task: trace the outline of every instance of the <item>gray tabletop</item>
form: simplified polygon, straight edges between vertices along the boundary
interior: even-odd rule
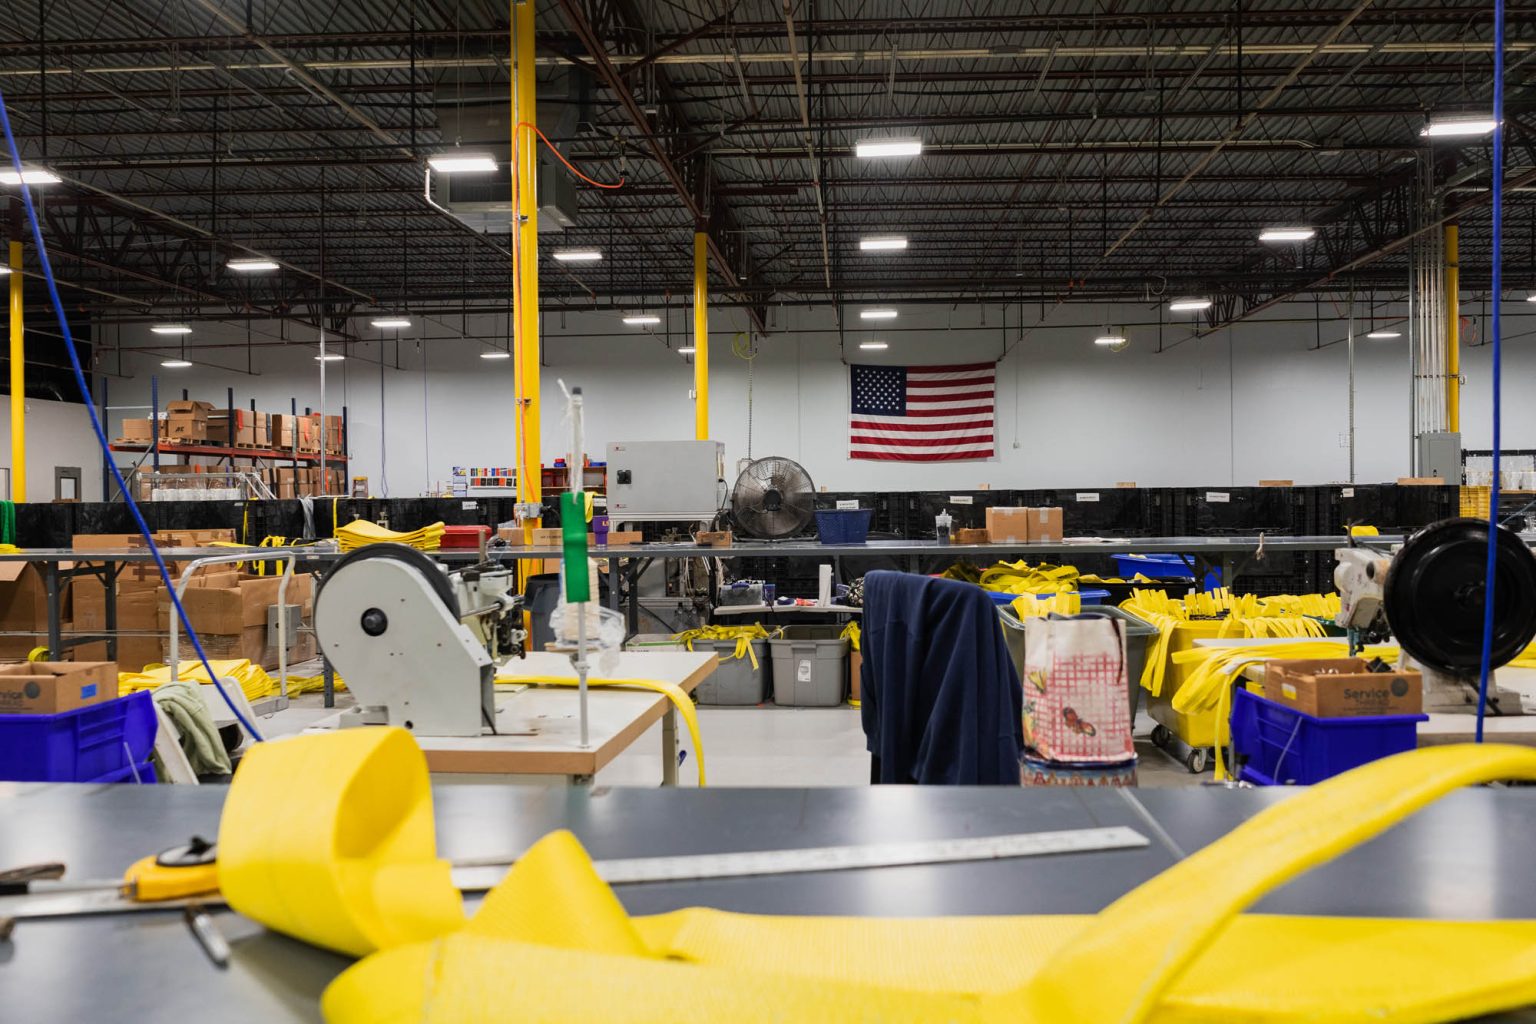
[[[715,852],[1127,825],[1155,840],[1145,849],[1088,853],[1053,858],[626,887],[620,897],[631,912],[650,914],[698,904],[742,912],[813,915],[906,916],[1093,912],[1284,795],[1280,790],[1095,791],[886,787],[802,790],[641,790],[441,785],[434,788],[440,849],[446,857],[505,855],[557,827],[571,828],[597,858]],[[235,952],[229,970],[218,971],[203,957],[177,915],[158,914],[21,922],[11,944],[0,944],[0,1004],[7,1020],[34,1022],[93,1020],[192,1020],[214,1013],[220,1022],[318,1020],[319,992],[349,961],[271,933],[230,912],[215,916]],[[1257,909],[1285,913],[1463,918],[1536,918],[1536,866],[1520,852],[1536,848],[1536,791],[1483,789],[1458,792],[1372,842],[1276,891]],[[0,784],[0,866],[64,859],[75,878],[113,876],[141,855],[178,843],[193,833],[214,835],[225,790],[216,787],[48,786]],[[1147,814],[1165,830],[1166,840],[1148,825]]]
[[[859,556],[918,556],[952,554],[956,557],[1054,555],[1073,553],[1124,554],[1177,553],[1195,555],[1251,554],[1259,551],[1330,551],[1348,544],[1342,536],[1275,536],[1257,534],[1241,536],[1117,538],[1069,538],[1058,542],[960,545],[925,541],[872,540],[864,544],[821,544],[813,540],[735,544],[729,547],[701,547],[687,542],[591,547],[591,557],[661,558],[826,557]],[[152,562],[153,555],[145,548],[79,552],[68,548],[34,548],[0,554],[0,561]],[[211,555],[247,555],[254,560],[270,560],[292,554],[306,560],[336,560],[342,553],[315,547],[227,549],[223,548],[161,549],[162,558],[183,561]],[[558,547],[496,548],[492,556],[502,559],[551,559],[563,556]],[[447,550],[429,553],[444,561],[478,561],[477,550]],[[1383,547],[1403,541],[1402,536],[1370,537],[1371,544]]]

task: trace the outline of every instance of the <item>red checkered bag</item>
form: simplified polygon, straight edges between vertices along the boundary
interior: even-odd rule
[[[1043,759],[1065,762],[1112,763],[1135,758],[1131,732],[1123,623],[1110,617],[1087,615],[1073,618],[1029,618],[1025,620],[1025,668],[1023,681],[1023,725],[1025,744]]]

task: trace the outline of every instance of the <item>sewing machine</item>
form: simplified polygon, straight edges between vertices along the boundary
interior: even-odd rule
[[[498,663],[525,654],[527,637],[522,625],[523,600],[516,592],[515,570],[495,565],[474,567],[450,573],[421,551],[399,544],[370,544],[339,560],[325,575],[315,599],[314,625],[322,652],[345,681],[358,705],[340,715],[341,726],[397,725],[423,736],[477,736],[495,719],[494,678]]]
[[[1487,571],[1488,523],[1480,519],[1447,519],[1420,530],[1388,554],[1365,546],[1371,538],[1352,538],[1350,547],[1338,549],[1334,578],[1342,604],[1335,623],[1350,630],[1351,654],[1363,644],[1395,638],[1402,650],[1399,667],[1423,673],[1424,711],[1432,713],[1473,712],[1477,709]],[[1507,664],[1536,637],[1536,557],[1516,534],[1500,527],[1496,536],[1495,617],[1490,669]],[[1490,714],[1523,714],[1519,694],[1496,687],[1490,677],[1487,705]]]

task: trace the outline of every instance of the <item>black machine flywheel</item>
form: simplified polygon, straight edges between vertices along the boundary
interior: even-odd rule
[[[1448,672],[1477,671],[1481,658],[1487,563],[1488,524],[1485,520],[1458,518],[1439,521],[1410,536],[1394,559],[1384,589],[1384,603],[1391,632],[1408,654],[1425,666]],[[1494,668],[1510,661],[1536,637],[1536,557],[1518,535],[1502,527],[1497,532],[1495,562],[1495,616],[1491,663]]]

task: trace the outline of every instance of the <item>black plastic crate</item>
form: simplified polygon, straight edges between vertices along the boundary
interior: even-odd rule
[[[1194,535],[1265,533],[1294,535],[1305,532],[1303,510],[1291,487],[1247,487],[1229,488],[1183,488],[1185,508],[1184,522]]]
[[[1057,492],[1055,503],[1063,508],[1064,531],[1067,536],[1155,536],[1161,523],[1161,509],[1156,492],[1138,488],[1113,488],[1109,489]]]

